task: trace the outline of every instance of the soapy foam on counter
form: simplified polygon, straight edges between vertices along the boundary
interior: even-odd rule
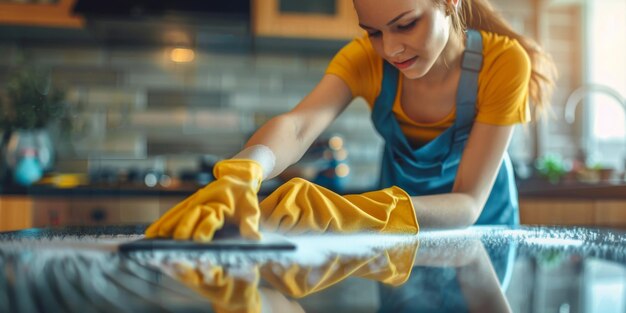
[[[413,243],[418,240],[421,247],[444,246],[451,250],[460,248],[470,240],[481,240],[485,246],[496,247],[513,243],[526,254],[534,254],[547,249],[611,259],[620,262],[626,262],[626,237],[623,232],[611,232],[601,229],[572,228],[528,227],[513,229],[502,227],[484,227],[476,226],[467,229],[435,231],[422,231],[418,236],[373,234],[323,234],[291,236],[286,238],[297,246],[296,250],[291,252],[269,251],[220,251],[200,252],[178,251],[148,251],[130,253],[130,257],[140,262],[158,267],[160,262],[182,259],[188,259],[200,262],[240,267],[271,262],[282,264],[290,264],[297,263],[306,266],[315,266],[323,263],[331,257],[338,255],[355,257],[371,255],[391,247]],[[90,250],[113,253],[119,243],[144,238],[141,234],[129,235],[118,235],[107,234],[94,236],[84,236],[64,235],[8,240],[0,235],[0,250],[19,250],[28,249],[37,254],[50,249],[50,256],[62,252],[66,254],[77,253]]]

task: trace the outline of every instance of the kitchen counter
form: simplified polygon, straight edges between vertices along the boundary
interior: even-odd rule
[[[36,185],[27,187],[15,186],[0,186],[0,195],[19,195],[57,197],[78,196],[82,197],[117,196],[125,196],[129,197],[140,196],[188,196],[202,187],[193,183],[186,183],[173,187],[147,187],[143,185],[121,183],[119,184],[97,184],[67,188],[58,188],[47,185]],[[517,182],[519,195],[523,198],[561,198],[566,197],[574,199],[626,199],[626,182],[600,183],[595,184],[575,183],[567,183],[551,184],[544,180],[521,180]],[[282,183],[277,180],[264,182],[259,193],[263,195],[267,195]],[[371,190],[349,190],[344,193],[361,193]]]
[[[582,199],[622,199],[626,200],[626,182],[621,181],[611,182],[603,182],[594,184],[577,182],[564,182],[556,184],[552,184],[544,180],[519,180],[517,183],[520,197],[527,198],[559,198]]]
[[[18,186],[10,186],[0,189],[0,195],[23,195],[35,197],[110,197],[125,196],[129,197],[140,196],[186,196],[190,195],[201,187],[199,186],[190,184],[174,188],[154,187],[148,187],[140,185],[120,184],[103,184],[97,185],[80,186],[68,188],[60,188],[44,185],[35,185],[26,187]]]
[[[121,196],[128,197],[159,196],[189,196],[203,186],[193,183],[183,183],[173,187],[161,187],[163,186],[150,187],[140,184],[120,183],[99,184],[85,185],[68,188],[60,188],[49,185],[34,185],[26,187],[13,185],[5,186],[0,185],[0,196],[5,195],[19,195],[37,197],[117,197]],[[259,194],[264,195],[268,194],[280,185],[279,181],[272,180],[263,183],[261,188]]]
[[[57,188],[47,185],[37,185],[26,188],[11,186],[0,186],[0,231],[37,227],[68,225],[108,225],[151,222],[156,219],[172,207],[198,190],[199,186],[193,183],[184,183],[169,187],[147,187],[140,184],[123,183],[117,184],[105,183],[71,188]],[[553,185],[541,180],[519,181],[520,216],[522,224],[617,227],[626,229],[626,184],[566,184]],[[265,197],[279,186],[280,180],[264,182],[259,193],[260,198]],[[368,190],[348,190],[344,193],[361,193]]]
[[[185,251],[138,251],[123,253],[117,251],[118,244],[142,238],[145,225],[114,227],[72,227],[48,229],[34,229],[0,234],[0,312],[118,312],[206,312],[208,307],[220,312],[411,312],[422,310],[431,312],[625,312],[623,292],[626,288],[626,233],[609,229],[537,227],[474,227],[463,230],[422,232],[417,236],[363,234],[343,235],[305,235],[285,237],[298,247],[293,251],[245,251],[241,250]]]

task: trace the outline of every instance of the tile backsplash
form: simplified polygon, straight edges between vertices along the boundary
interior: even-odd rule
[[[122,167],[135,166],[151,167],[156,161],[165,159],[167,168],[175,175],[179,169],[195,167],[199,156],[208,154],[226,158],[238,152],[250,135],[268,119],[295,106],[317,83],[322,76],[332,55],[313,55],[254,53],[218,53],[197,51],[193,62],[182,64],[171,61],[168,56],[169,48],[140,48],[20,45],[13,43],[0,44],[1,54],[11,56],[0,61],[0,77],[4,77],[18,54],[24,55],[29,62],[51,68],[53,81],[67,88],[67,98],[75,113],[74,121],[78,126],[70,138],[57,138],[57,166],[62,170],[71,170],[79,161],[88,162],[87,168],[98,166]],[[364,188],[373,186],[377,178],[381,141],[372,127],[367,106],[362,100],[357,99],[323,136],[339,135],[344,137],[351,167],[350,188]]]

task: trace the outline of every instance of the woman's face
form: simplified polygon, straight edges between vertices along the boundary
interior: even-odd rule
[[[431,0],[353,0],[361,27],[368,32],[370,40],[376,52],[391,64],[397,67],[407,78],[412,79],[423,77],[433,66],[441,54],[448,41],[450,34],[450,22],[442,6],[435,5],[435,1]]]

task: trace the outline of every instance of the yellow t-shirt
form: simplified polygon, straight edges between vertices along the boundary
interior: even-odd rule
[[[528,55],[517,41],[508,37],[480,30],[483,40],[483,66],[478,78],[477,111],[475,121],[487,124],[498,125],[509,125],[528,122],[530,118],[528,103],[528,85],[530,77],[531,67]],[[382,80],[382,65],[383,59],[375,51],[366,35],[353,40],[338,52],[328,66],[326,73],[336,75],[348,84],[354,97],[362,96],[372,108],[380,92]],[[427,142],[435,138],[454,123],[456,108],[442,120],[434,123],[418,123],[409,118],[402,109],[399,95],[401,91],[402,76],[399,81],[396,99],[392,109],[402,130],[409,140],[414,143]]]

